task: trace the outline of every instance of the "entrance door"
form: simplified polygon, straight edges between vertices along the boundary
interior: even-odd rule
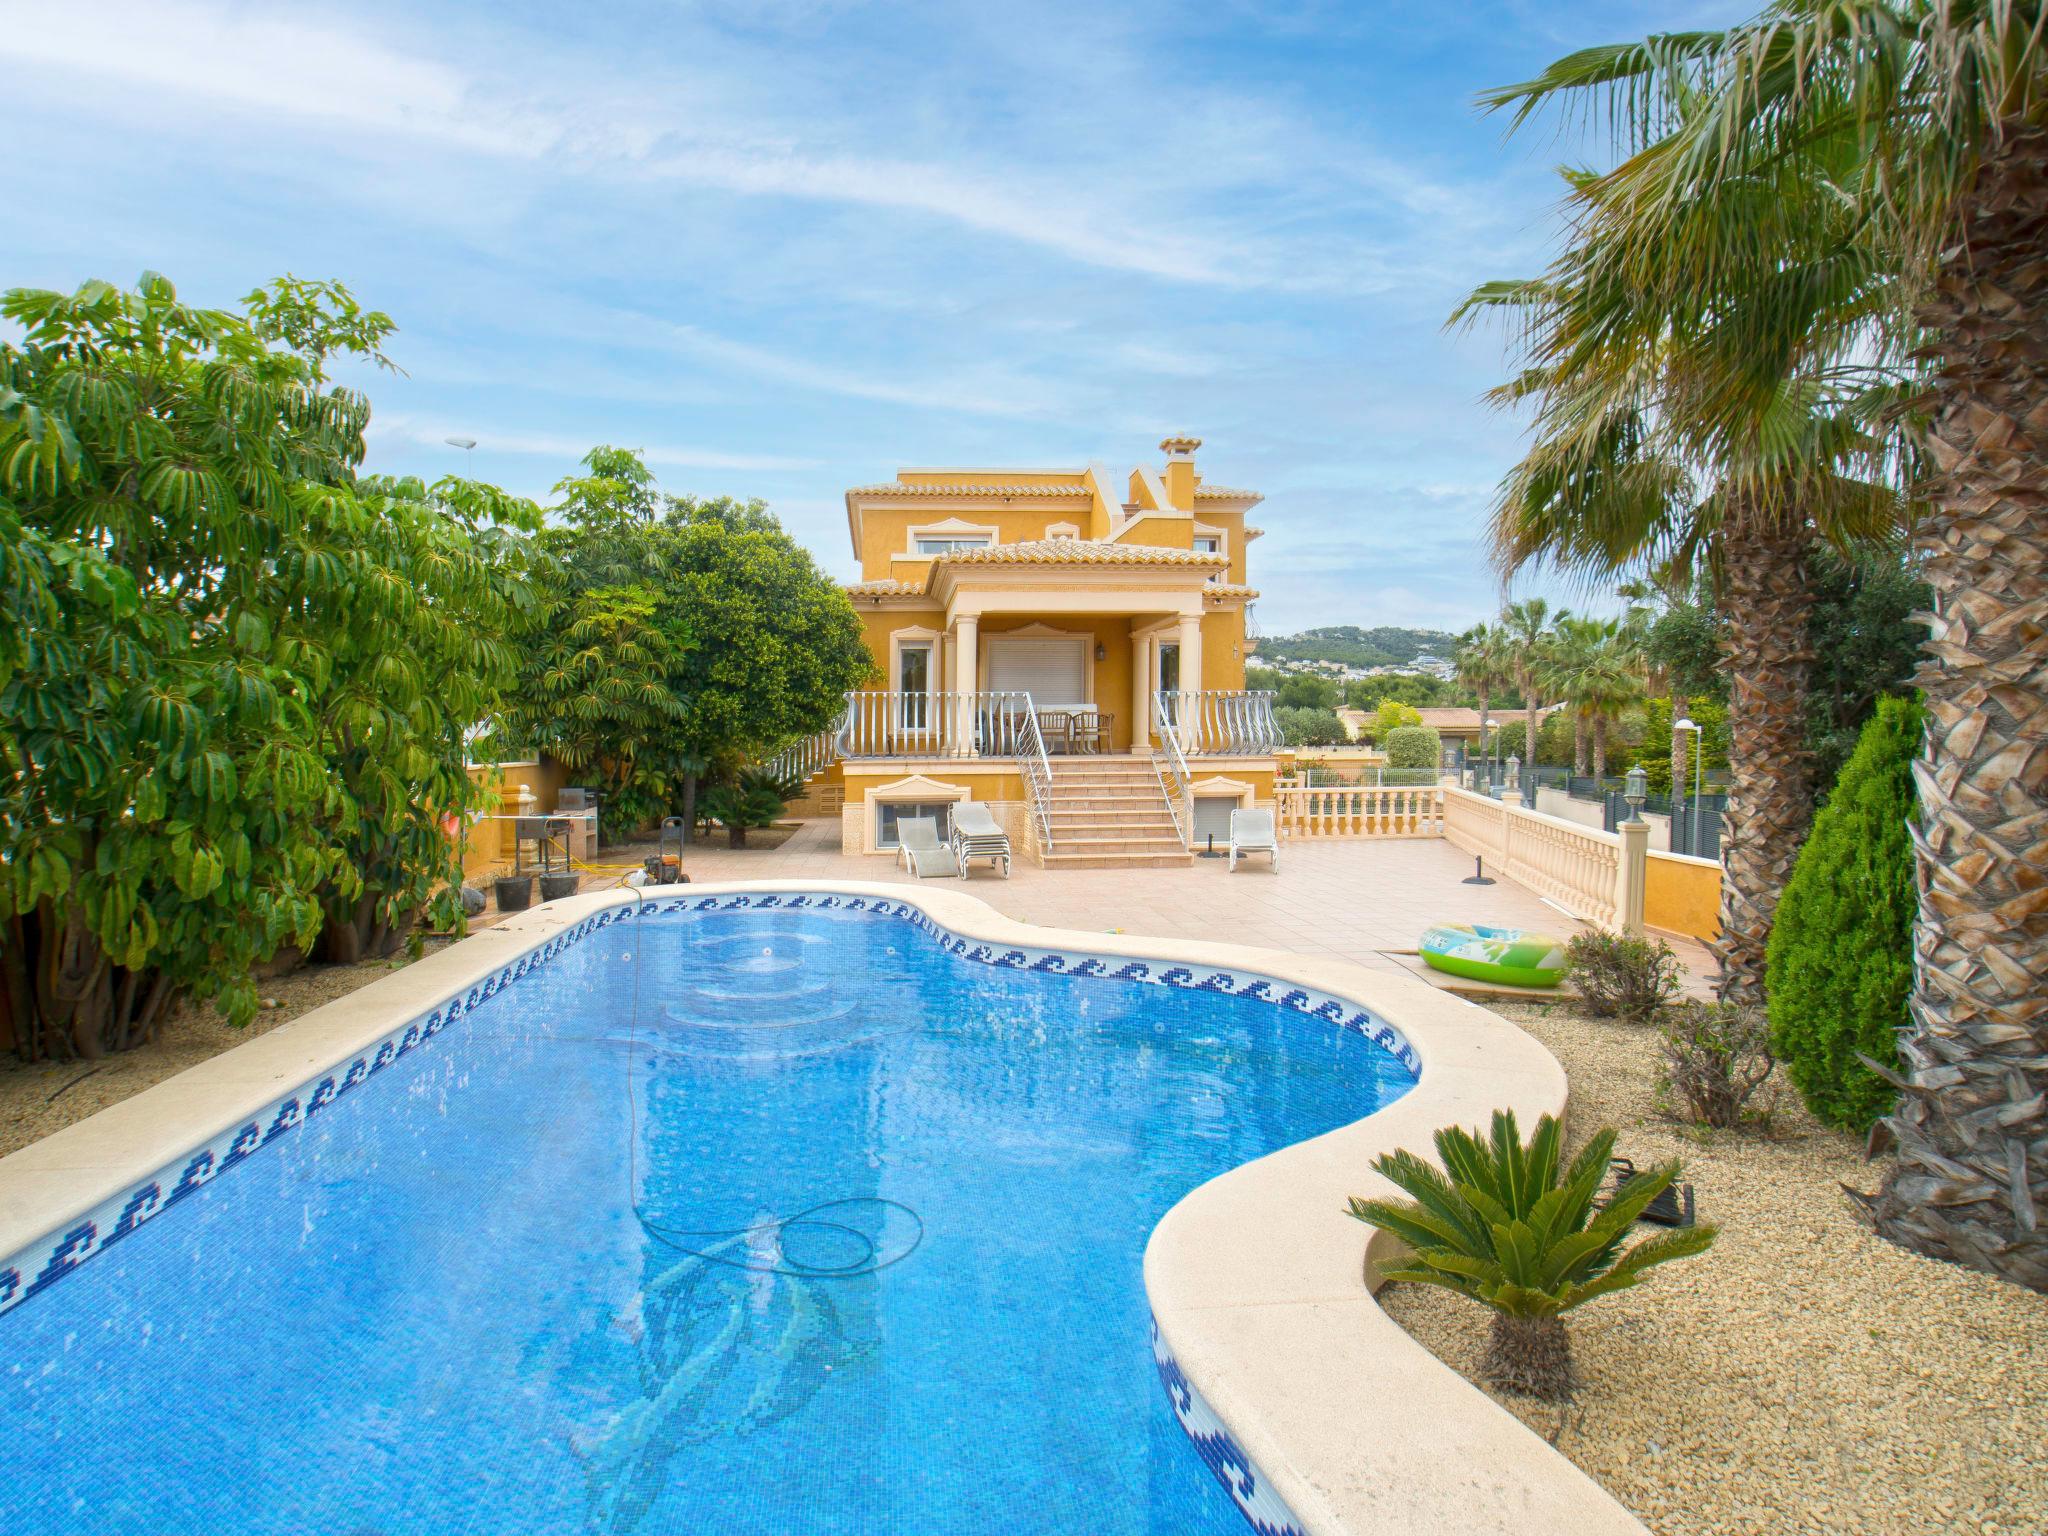
[[[1028,692],[1037,709],[1072,709],[1087,705],[1086,637],[1013,639],[996,636],[989,639],[989,687],[994,690]]]
[[[1157,689],[1162,697],[1161,705],[1169,722],[1178,726],[1180,714],[1180,647],[1178,642],[1161,640],[1157,645]]]

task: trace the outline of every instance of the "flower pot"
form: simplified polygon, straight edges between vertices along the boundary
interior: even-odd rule
[[[564,898],[575,894],[580,884],[580,872],[570,871],[559,873],[546,873],[539,877],[540,898],[543,903]]]
[[[495,881],[495,894],[497,907],[501,913],[527,909],[532,900],[534,877],[529,874],[499,876]]]

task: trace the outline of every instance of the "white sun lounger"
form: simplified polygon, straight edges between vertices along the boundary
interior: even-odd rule
[[[1278,846],[1272,809],[1239,809],[1232,810],[1230,822],[1229,869],[1233,871],[1240,856],[1257,852],[1268,854],[1276,871],[1278,864]]]
[[[952,814],[952,845],[961,877],[966,878],[970,859],[979,858],[1000,861],[1004,878],[1009,878],[1012,855],[1010,841],[985,805],[972,801],[961,801],[954,806]]]
[[[921,878],[951,875],[959,872],[955,853],[939,840],[936,820],[930,817],[906,819],[898,823],[899,845],[897,859]]]

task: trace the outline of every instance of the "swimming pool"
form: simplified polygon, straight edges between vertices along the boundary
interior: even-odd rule
[[[170,1532],[340,1531],[1233,1532],[1244,1522],[1181,1429],[1153,1363],[1140,1261],[1150,1228],[1191,1187],[1254,1156],[1370,1114],[1416,1081],[1355,1008],[1257,977],[970,944],[903,903],[784,896],[683,899],[608,910],[412,1031],[413,1045],[336,1073],[189,1184],[173,1169],[146,1222],[0,1315],[6,1423],[0,1489],[14,1528]]]

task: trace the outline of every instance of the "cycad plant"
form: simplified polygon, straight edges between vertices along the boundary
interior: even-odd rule
[[[1557,1118],[1543,1115],[1526,1146],[1512,1111],[1495,1111],[1487,1141],[1461,1128],[1445,1127],[1434,1138],[1440,1169],[1406,1149],[1377,1158],[1373,1169],[1414,1197],[1409,1201],[1352,1198],[1350,1214],[1401,1239],[1412,1250],[1406,1261],[1382,1272],[1384,1278],[1440,1286],[1481,1302],[1495,1311],[1482,1373],[1489,1383],[1506,1391],[1558,1402],[1571,1394],[1575,1377],[1562,1314],[1596,1297],[1632,1287],[1651,1266],[1703,1252],[1714,1242],[1715,1228],[1696,1224],[1627,1244],[1637,1218],[1680,1172],[1675,1162],[1634,1174],[1605,1205],[1596,1205],[1616,1139],[1611,1127],[1595,1135],[1567,1168],[1561,1164],[1562,1130]]]

